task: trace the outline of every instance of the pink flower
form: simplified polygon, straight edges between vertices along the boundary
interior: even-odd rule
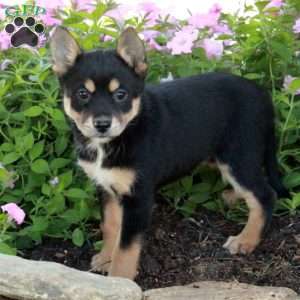
[[[143,36],[145,41],[149,41],[149,40],[154,38],[158,36],[161,33],[155,30],[145,30],[142,32],[141,33]]]
[[[162,12],[162,11],[155,3],[151,2],[142,2],[137,6],[137,10],[140,11],[141,11],[146,15],[147,23],[150,26],[152,26],[156,24],[156,20],[160,17],[159,16]]]
[[[0,48],[1,50],[5,50],[11,47],[11,43],[10,39],[11,40],[10,36],[6,33],[7,32],[3,30],[3,31],[0,32]]]
[[[300,18],[298,19],[297,19],[293,27],[293,29],[294,33],[300,33]]]
[[[272,0],[265,6],[264,10],[267,10],[273,8],[281,8],[283,5],[283,0]]]
[[[220,34],[232,35],[233,34],[231,30],[227,24],[218,24],[214,26],[213,29],[215,33]]]
[[[108,11],[107,11],[105,15],[114,19],[118,21],[122,21],[126,19],[128,14],[129,10],[131,10],[131,6],[126,5],[122,4],[124,5],[119,5],[115,8]]]
[[[234,45],[238,43],[237,42],[231,39],[228,39],[223,41],[224,45],[224,46],[228,46],[229,47]]]
[[[140,4],[139,2],[138,8],[142,10],[146,13],[151,13],[155,12],[155,13],[160,11],[160,8],[153,2],[141,2]]]
[[[145,41],[149,46],[152,49],[161,50],[164,48],[158,44],[155,39],[160,33],[160,32],[153,30],[146,30],[141,33],[143,36]]]
[[[6,16],[5,15],[5,6],[2,4],[0,4],[0,20],[4,20]]]
[[[173,39],[167,43],[167,48],[171,50],[172,55],[175,55],[185,53],[191,53],[194,45],[194,41],[196,40],[198,35],[196,30],[195,30],[189,26],[185,26],[181,31],[175,33],[175,35]]]
[[[59,25],[63,22],[62,21],[54,17],[51,13],[51,12],[46,11],[48,12],[47,13],[43,15],[40,15],[39,18],[45,25],[50,26],[54,26]]]
[[[209,13],[216,14],[220,14],[222,10],[222,8],[218,3],[214,3],[216,4],[212,4],[214,5],[210,8]]]
[[[288,76],[285,76],[283,85],[284,89],[288,91],[290,90],[290,86],[295,79],[297,79],[297,78],[290,75],[286,75]],[[295,95],[300,95],[300,89],[299,89],[295,91],[294,92]]]
[[[50,9],[50,10],[59,8],[61,9],[66,6],[67,6],[69,1],[67,0],[36,0],[35,3],[38,7],[39,6],[46,8],[46,10]]]
[[[203,41],[202,46],[205,51],[208,58],[214,58],[212,57],[219,58],[222,56],[224,49],[223,42],[218,40],[205,38]]]
[[[188,19],[188,23],[192,26],[198,29],[202,29],[206,27],[213,27],[218,25],[219,14],[215,13],[201,14],[198,13],[193,15]]]
[[[94,1],[88,0],[73,0],[73,2],[75,6],[76,10],[79,10],[91,12],[94,10],[95,6],[93,2]]]
[[[25,218],[25,213],[17,204],[13,203],[8,203],[8,204],[1,206],[1,208],[3,212],[7,212],[10,218],[16,222],[19,225],[23,223]]]
[[[104,42],[108,42],[114,40],[112,39],[114,38],[109,35],[102,35],[100,38],[101,41]]]
[[[47,39],[46,41],[46,37],[45,34],[41,34],[39,37],[39,39],[37,47],[40,48],[45,46]]]

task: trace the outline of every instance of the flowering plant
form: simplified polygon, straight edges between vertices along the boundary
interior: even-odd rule
[[[6,233],[10,226],[11,227],[15,227],[15,224],[20,225],[24,222],[25,217],[25,213],[17,204],[13,203],[9,203],[5,205],[0,206],[2,213],[0,211],[0,253],[13,254],[17,253],[16,252],[16,248],[15,250],[10,244],[11,236],[6,234]]]
[[[300,135],[299,131],[300,119],[300,4],[298,0],[275,0],[257,1],[254,5],[245,7],[244,14],[227,14],[218,3],[205,13],[194,11],[181,20],[172,13],[172,8],[166,10],[151,2],[140,2],[137,6],[125,4],[119,5],[111,1],[75,0],[70,1],[60,0],[47,1],[37,0],[35,4],[46,8],[46,13],[36,17],[39,23],[44,23],[46,31],[37,37],[40,41],[37,48],[16,49],[11,46],[11,35],[4,30],[6,24],[14,21],[14,17],[6,17],[0,6],[0,163],[0,205],[14,202],[20,204],[27,214],[26,223],[23,227],[4,229],[5,239],[9,238],[9,245],[14,248],[30,247],[41,242],[43,237],[69,238],[80,247],[88,236],[89,219],[100,219],[94,187],[75,166],[72,142],[69,125],[62,113],[58,82],[52,72],[48,48],[46,41],[53,26],[60,24],[69,28],[79,41],[82,48],[88,50],[99,47],[104,48],[113,48],[120,33],[126,26],[134,26],[145,43],[149,60],[148,82],[159,82],[211,71],[230,72],[256,81],[270,91],[276,107],[279,148],[278,156],[285,184],[292,192],[292,199],[282,199],[277,202],[277,212],[298,213],[300,205],[300,173],[298,165],[300,158]],[[192,214],[199,205],[212,210],[216,210],[233,219],[239,219],[244,209],[226,210],[220,198],[220,192],[225,186],[214,171],[202,167],[195,170],[192,175],[163,188],[161,192],[177,210],[186,215]],[[1,228],[7,224],[8,215],[1,213],[0,218]]]

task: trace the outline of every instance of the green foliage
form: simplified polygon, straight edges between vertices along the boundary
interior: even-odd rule
[[[88,220],[100,218],[93,185],[75,165],[76,161],[69,124],[62,111],[58,82],[51,69],[48,47],[32,52],[25,49],[11,49],[0,53],[0,60],[9,59],[14,62],[0,74],[0,161],[3,166],[0,170],[0,205],[9,202],[16,202],[27,212],[26,224],[19,230],[13,229],[6,233],[6,241],[0,241],[0,252],[16,251],[10,249],[31,247],[47,236],[69,239],[76,245],[81,247],[88,235],[86,228]],[[148,60],[150,65],[147,82],[158,82],[170,73],[175,77],[182,77],[215,70],[228,71],[256,81],[270,90],[276,107],[279,144],[279,159],[285,183],[293,193],[292,199],[283,199],[277,203],[278,213],[298,213],[300,206],[300,132],[300,97],[293,94],[300,88],[300,77],[291,84],[288,90],[283,89],[283,79],[287,75],[299,76],[300,62],[297,52],[300,48],[299,37],[291,31],[300,9],[298,0],[288,0],[282,14],[263,11],[266,1],[258,1],[255,7],[250,6],[246,8],[248,15],[244,16],[222,14],[222,20],[227,22],[233,31],[232,41],[236,42],[227,49],[220,60],[207,58],[203,49],[196,46],[191,54],[173,56],[169,52],[149,49]],[[78,39],[82,47],[87,50],[97,47],[107,48],[115,46],[115,40],[124,26],[129,25],[136,27],[139,32],[145,29],[154,29],[162,32],[155,41],[164,47],[168,40],[167,31],[176,27],[167,17],[151,27],[147,25],[145,18],[134,17],[120,22],[102,15],[115,4],[99,2],[95,10],[91,14],[84,11],[65,10],[60,12],[63,24],[71,30]],[[238,219],[246,212],[244,206],[238,206],[236,210],[228,211],[220,198],[220,193],[225,186],[217,172],[206,167],[199,167],[191,175],[163,188],[161,192],[175,209],[187,216],[193,214],[199,206],[212,210],[221,212],[229,218]],[[228,40],[228,35],[220,35],[218,40]],[[101,41],[104,35],[110,36],[112,40]],[[208,32],[204,31],[198,34],[204,38]],[[183,21],[178,26],[187,23]]]
[[[94,197],[94,187],[75,166],[75,157],[69,125],[61,109],[58,83],[50,68],[48,53],[45,49],[40,49],[38,55],[34,55],[26,50],[19,49],[9,51],[1,56],[7,56],[17,62],[0,74],[1,87],[6,91],[1,95],[0,114],[1,129],[0,134],[0,161],[4,167],[0,169],[0,204],[11,202],[19,203],[27,213],[26,224],[21,230],[11,232],[11,239],[8,245],[20,248],[29,247],[41,241],[43,236],[66,238],[72,239],[76,245],[82,244],[84,239],[83,231],[75,229],[75,225],[85,227],[86,222],[92,217],[99,219],[98,206]]]

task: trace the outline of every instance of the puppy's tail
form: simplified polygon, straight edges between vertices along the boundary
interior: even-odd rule
[[[275,135],[275,131],[274,124],[272,130],[270,130],[267,140],[265,155],[265,168],[266,174],[268,178],[269,183],[273,188],[276,191],[278,198],[287,198],[291,197],[289,192],[284,186],[281,180],[281,175],[280,175],[278,163],[276,155],[276,151],[277,145]]]

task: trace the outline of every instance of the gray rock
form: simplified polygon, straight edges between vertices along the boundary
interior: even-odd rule
[[[69,268],[60,264],[49,262],[33,261],[27,260],[17,257],[0,254],[0,297],[5,296],[13,299],[32,300],[142,300],[142,291],[135,283],[129,280],[120,278],[106,277]]]
[[[207,282],[194,283],[187,286],[181,286],[159,289],[150,290],[144,293],[144,300],[300,300],[296,293],[290,289],[278,287],[261,287],[250,285],[234,282],[227,283],[225,282]]]

